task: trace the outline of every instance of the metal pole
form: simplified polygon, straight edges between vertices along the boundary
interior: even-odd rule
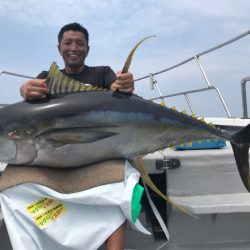
[[[200,61],[199,60],[197,55],[194,57],[203,75],[208,86],[209,87],[211,87],[211,85],[205,72],[202,66]]]
[[[192,114],[195,114],[193,108],[191,104],[191,102],[187,94],[185,92],[184,96],[188,105],[190,110]]]
[[[242,99],[243,111],[243,118],[248,118],[248,112],[247,101],[246,88],[246,84],[249,80],[250,82],[250,77],[245,77],[247,78],[243,78],[241,82]]]
[[[26,78],[31,79],[35,79],[35,77],[24,75],[11,72],[7,71],[0,71],[0,75],[5,74],[15,76]]]
[[[166,105],[164,98],[162,97],[163,95],[160,90],[158,86],[157,81],[154,81],[154,84],[158,92],[162,102],[164,105],[165,107]]]
[[[223,97],[220,91],[217,87],[214,87],[214,88],[217,92],[219,96],[225,110],[228,116],[228,118],[232,118],[231,114],[230,113],[229,109],[228,109]]]
[[[150,82],[150,90],[154,90],[154,81],[153,74],[151,73],[149,74]]]

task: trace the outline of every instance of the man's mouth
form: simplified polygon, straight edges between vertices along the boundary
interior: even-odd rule
[[[69,54],[68,57],[72,59],[76,59],[80,57],[80,55],[78,54]]]

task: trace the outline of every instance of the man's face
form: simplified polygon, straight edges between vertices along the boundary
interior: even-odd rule
[[[63,34],[62,40],[58,46],[59,51],[64,61],[66,67],[73,68],[77,68],[82,67],[86,57],[87,57],[89,49],[86,39],[83,33],[78,31],[65,31]]]

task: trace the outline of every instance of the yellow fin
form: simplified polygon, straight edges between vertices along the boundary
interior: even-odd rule
[[[193,112],[191,116],[192,118],[196,118],[196,116]]]
[[[85,84],[68,77],[61,72],[55,62],[53,62],[48,73],[48,75],[46,81],[47,86],[51,95],[65,94],[74,92],[89,91],[102,91],[105,89],[101,89],[97,87],[95,87],[89,84]]]
[[[176,111],[176,107],[174,105],[173,107],[172,105],[171,110]]]
[[[199,120],[204,123],[205,123],[205,121],[204,117],[201,117]]]
[[[131,63],[134,53],[139,46],[147,39],[152,37],[156,37],[153,35],[145,37],[143,39],[138,42],[130,52],[125,62],[124,66],[122,70],[122,73],[127,73]]]
[[[183,110],[181,113],[184,115],[188,114],[187,113],[186,110]]]
[[[131,162],[134,167],[141,173],[141,177],[142,179],[145,183],[150,188],[157,194],[162,198],[181,211],[195,218],[199,218],[198,217],[194,215],[189,211],[181,206],[174,202],[162,193],[155,185],[150,178],[146,169],[143,161],[141,158],[137,158]]]

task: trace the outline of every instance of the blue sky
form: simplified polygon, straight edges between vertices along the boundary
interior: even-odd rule
[[[121,69],[128,53],[135,43],[143,37],[149,35],[156,35],[156,38],[148,40],[140,47],[136,53],[130,69],[136,78],[160,71],[249,30],[250,26],[250,18],[249,14],[250,0],[203,0],[165,0],[160,1],[150,0],[66,0],[0,0],[0,26],[1,30],[0,49],[0,71],[4,70],[34,76],[44,69],[48,69],[53,61],[57,62],[59,66],[63,68],[63,63],[57,51],[57,35],[61,26],[70,22],[79,22],[89,30],[90,36],[90,53],[86,61],[87,65],[109,65],[116,71]],[[233,116],[240,117],[242,113],[241,109],[240,82],[242,78],[250,75],[250,39],[249,35],[233,44],[204,56],[200,58],[212,85],[218,86],[221,90]],[[155,77],[163,94],[170,94],[192,88],[198,88],[207,87],[196,63],[193,61],[177,69]],[[214,92],[209,92],[207,99],[203,94],[190,96],[196,111],[197,115],[212,116],[225,115],[217,97]],[[19,87],[26,79],[18,78],[1,74],[0,82],[2,86],[0,94],[0,103],[11,103],[22,100],[19,96]],[[149,90],[149,79],[136,82],[136,93],[146,98],[151,98],[156,96],[158,92]],[[167,105],[171,106],[175,105],[179,110],[187,108],[182,98],[172,98],[167,101]],[[248,87],[248,97],[250,92]]]

